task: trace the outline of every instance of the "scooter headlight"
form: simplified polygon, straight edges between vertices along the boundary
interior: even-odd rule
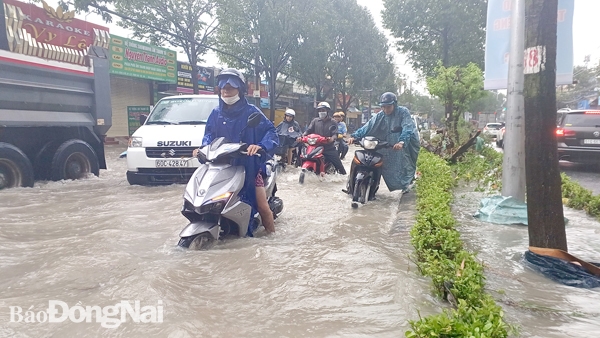
[[[308,138],[307,141],[308,144],[311,145],[315,145],[317,142],[317,138]]]
[[[363,144],[364,149],[371,150],[375,149],[379,142],[375,140],[365,140],[364,139]]]
[[[229,192],[215,197],[203,204],[200,208],[200,214],[209,213],[221,213],[228,201],[232,194],[233,193]]]

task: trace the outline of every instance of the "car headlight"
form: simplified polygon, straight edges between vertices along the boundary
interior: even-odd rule
[[[311,145],[315,145],[317,141],[317,138],[308,138],[307,141],[308,144]]]
[[[364,149],[370,150],[375,149],[378,144],[378,141],[372,140],[365,140],[364,139],[363,144]]]
[[[130,137],[129,140],[129,147],[142,147],[142,137]]]

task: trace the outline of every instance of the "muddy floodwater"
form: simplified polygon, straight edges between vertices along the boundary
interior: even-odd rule
[[[36,183],[35,187],[4,190],[0,194],[0,336],[35,337],[85,337],[108,336],[139,337],[311,337],[342,336],[399,337],[409,328],[408,320],[417,318],[417,308],[425,314],[435,312],[442,305],[430,294],[429,281],[419,276],[409,257],[412,251],[408,232],[414,221],[414,195],[405,197],[399,206],[397,193],[381,192],[377,201],[356,210],[351,209],[349,198],[340,190],[345,186],[345,177],[336,176],[319,179],[310,175],[302,187],[298,182],[299,171],[292,169],[280,175],[278,195],[284,200],[285,212],[276,222],[277,234],[266,237],[261,229],[256,237],[228,240],[207,251],[188,251],[177,248],[178,234],[187,221],[180,213],[184,185],[153,187],[130,186],[125,179],[126,159],[117,159],[124,147],[107,147],[108,170],[101,170],[101,176],[79,181]],[[51,300],[64,302],[79,316],[76,306],[111,306],[128,299],[133,309],[137,299],[142,306],[162,307],[163,323],[134,323],[130,316],[116,328],[106,328],[92,316],[91,322],[73,323],[69,318],[59,323],[39,323],[11,322],[11,306],[21,306],[23,316],[29,308],[36,313],[47,309]]]
[[[431,295],[430,281],[420,276],[410,258],[409,228],[414,224],[415,194],[406,194],[398,204],[399,195],[382,188],[377,201],[355,210],[351,208],[349,199],[341,190],[345,185],[345,177],[334,176],[321,179],[310,175],[303,186],[298,184],[298,169],[289,169],[278,178],[279,194],[285,205],[285,212],[276,222],[277,234],[267,237],[261,229],[255,237],[227,240],[206,251],[181,250],[176,246],[179,232],[187,222],[180,212],[184,185],[153,187],[130,186],[125,179],[126,160],[117,158],[124,146],[108,146],[107,151],[108,170],[102,170],[100,176],[79,181],[39,182],[33,187],[0,191],[0,337],[397,337],[402,337],[409,326],[408,321],[437,312],[448,305]],[[459,191],[454,208],[460,220],[464,239],[486,264],[489,290],[505,309],[508,321],[517,326],[522,337],[594,337],[600,330],[599,290],[575,289],[555,284],[523,266],[521,256],[527,245],[527,230],[523,227],[485,224],[471,218],[480,195]],[[583,258],[599,261],[599,223],[569,209],[566,214],[571,220],[568,230],[569,247]],[[121,303],[129,304],[131,311],[111,312]],[[136,322],[132,318],[138,312],[146,315]],[[51,305],[61,313],[48,314]]]
[[[503,307],[507,321],[516,327],[521,337],[557,338],[561,337],[600,337],[600,288],[590,289],[575,288],[556,283],[537,273],[523,263],[523,254],[527,249],[529,241],[527,227],[518,225],[500,225],[483,222],[471,216],[477,209],[477,203],[486,196],[481,193],[470,192],[468,188],[460,188],[455,191],[454,215],[458,218],[463,239],[469,248],[479,252],[478,256],[485,264],[488,290],[496,299],[497,303]],[[600,262],[600,223],[583,212],[565,207],[563,212],[568,220],[566,229],[569,252],[582,259],[593,262]]]

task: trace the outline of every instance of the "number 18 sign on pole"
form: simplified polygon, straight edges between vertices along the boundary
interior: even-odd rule
[[[488,7],[485,60],[485,72],[484,89],[488,90],[497,89],[506,89],[508,81],[511,18],[512,14],[512,0],[488,0]],[[573,78],[573,20],[574,0],[558,0],[557,40],[557,56],[556,85],[572,84]],[[524,74],[532,74],[540,71],[545,59],[545,48],[541,46],[526,49],[524,57]]]

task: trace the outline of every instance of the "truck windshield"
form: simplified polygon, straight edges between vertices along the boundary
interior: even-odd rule
[[[146,124],[205,124],[214,107],[218,106],[218,98],[174,98],[172,99],[163,99],[157,104],[148,118]]]

